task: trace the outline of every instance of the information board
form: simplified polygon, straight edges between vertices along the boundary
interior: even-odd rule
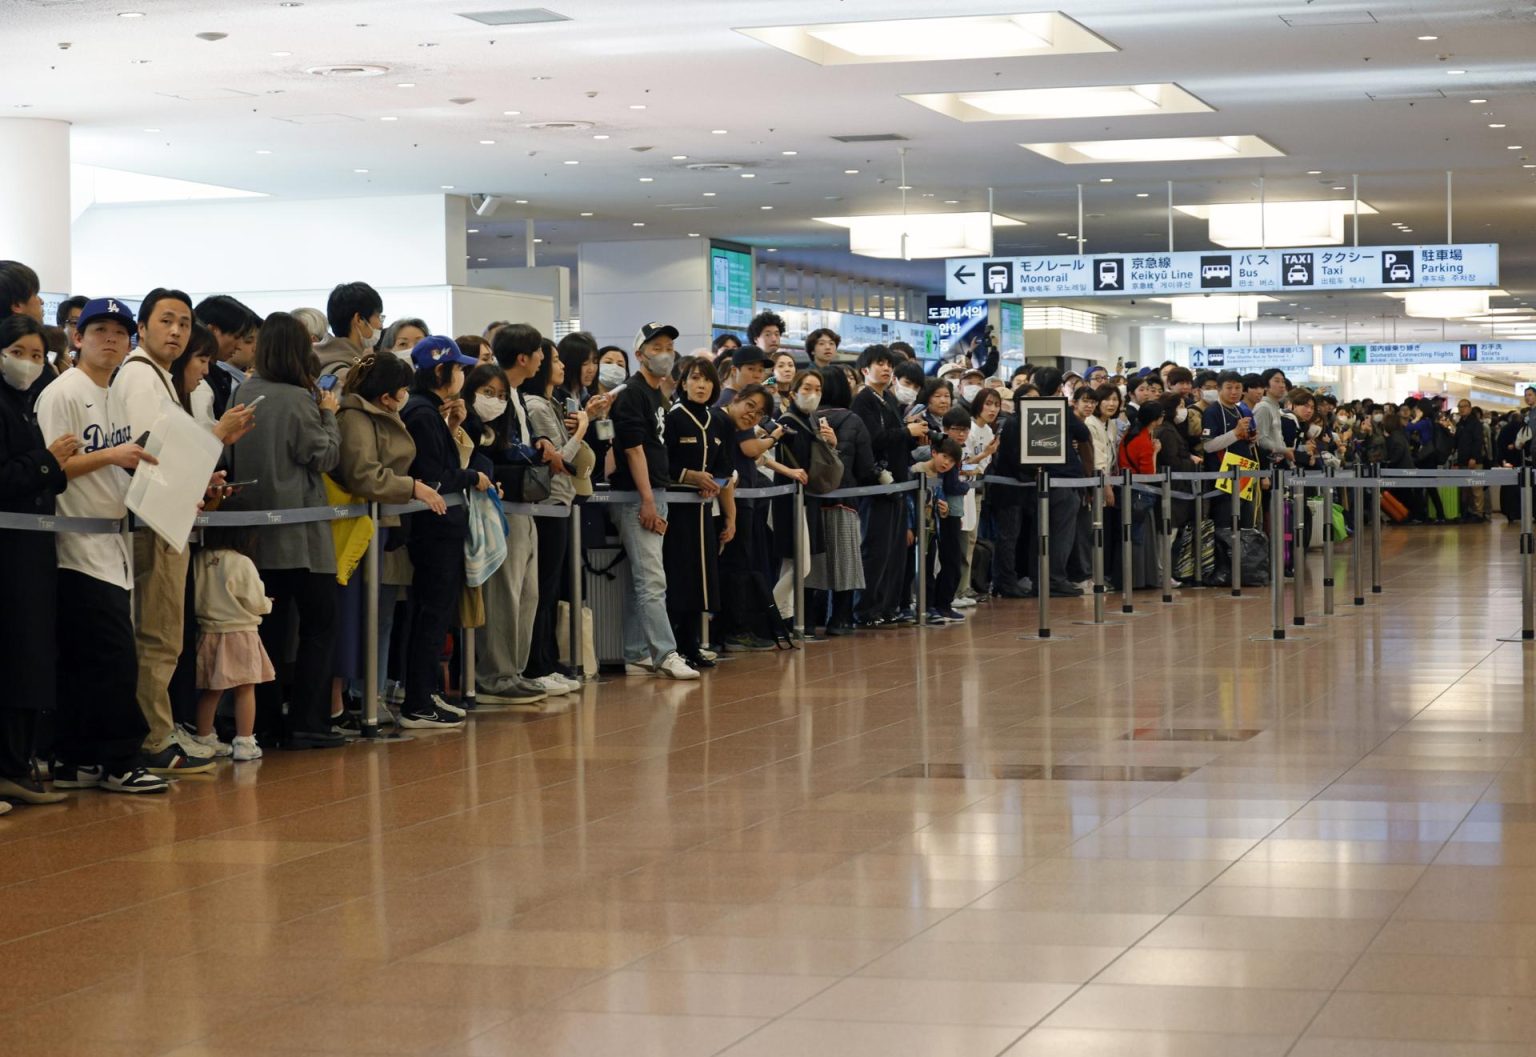
[[[927,322],[934,327],[940,348],[946,350],[960,340],[974,334],[979,335],[988,321],[988,302],[980,298],[963,301],[953,301],[930,295],[927,299]]]
[[[1039,398],[1020,398],[1015,402],[1022,426],[1019,463],[1025,466],[1060,466],[1066,464],[1068,436],[1068,417],[1071,412],[1066,400],[1054,397]]]
[[[1095,254],[1030,257],[949,259],[946,264],[946,297],[952,301],[976,298],[1157,296],[1224,292],[1283,293],[1314,291],[1464,287],[1496,287],[1499,283],[1499,249],[1496,243],[1422,246],[1342,247],[1135,254]]]
[[[1000,304],[1000,323],[997,339],[1001,357],[1008,359],[1017,359],[1023,357],[1024,347],[1024,312],[1022,303],[1005,301]]]
[[[1270,367],[1289,368],[1309,367],[1313,364],[1314,352],[1312,345],[1289,345],[1285,346],[1236,346],[1217,348],[1191,348],[1189,367],[1193,370],[1209,369],[1218,371],[1228,369],[1249,371],[1266,369]]]
[[[750,253],[712,244],[711,251],[711,304],[712,322],[719,327],[745,329],[750,322],[753,312],[753,260]]]
[[[1324,366],[1411,365],[1480,364],[1490,365],[1536,364],[1536,341],[1489,341],[1485,342],[1441,342],[1354,344],[1333,343],[1323,345],[1322,362]]]

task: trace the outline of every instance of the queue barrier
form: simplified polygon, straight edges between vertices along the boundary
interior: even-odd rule
[[[1285,488],[1294,490],[1294,527],[1301,555],[1306,491],[1321,490],[1324,496],[1324,614],[1333,615],[1333,593],[1331,496],[1335,490],[1375,493],[1372,513],[1372,594],[1381,594],[1381,495],[1388,482],[1395,488],[1488,487],[1517,484],[1521,490],[1522,628],[1501,641],[1536,642],[1536,467],[1476,470],[1400,469],[1360,466],[1342,475],[1333,468],[1310,472],[1269,471],[1273,524],[1282,524]],[[1103,499],[1110,477],[1052,477],[1040,468],[1034,481],[994,474],[979,478],[982,485],[1037,490],[1040,571],[1049,567],[1049,490],[1094,489],[1094,618],[1093,625],[1114,626],[1104,620]],[[806,633],[803,568],[808,562],[808,539],[803,531],[805,499],[851,499],[916,492],[920,508],[926,505],[929,489],[926,475],[905,482],[848,488],[813,495],[797,483],[737,490],[736,497],[749,500],[791,496],[795,499],[796,545],[793,566],[796,632]],[[357,504],[261,511],[212,511],[197,514],[194,527],[268,527],[367,518],[393,517],[426,511],[426,504],[415,501],[403,504]],[[1168,525],[1171,498],[1195,500],[1199,518],[1205,500],[1226,493],[1219,490],[1176,491],[1172,482],[1202,483],[1229,480],[1235,493],[1240,477],[1263,477],[1263,472],[1235,470],[1125,474],[1119,480],[1128,510],[1131,490],[1162,496],[1164,523]],[[579,671],[582,652],[581,519],[573,516],[574,505],[552,500],[539,503],[502,502],[505,514],[569,520],[570,612],[569,642]],[[370,545],[362,563],[366,593],[363,737],[379,738],[377,715],[379,547]],[[132,518],[106,519],[0,512],[0,530],[82,534],[121,534],[139,526]],[[916,517],[916,577],[919,625],[927,623],[925,562],[928,540],[926,518]],[[1364,534],[1358,515],[1353,536],[1354,607],[1364,607],[1362,546]],[[1283,619],[1283,576],[1271,574],[1273,640],[1287,641]],[[1233,503],[1232,596],[1241,598],[1239,505]],[[1040,617],[1038,635],[1020,637],[1051,641],[1048,582],[1036,584]],[[1303,561],[1297,561],[1294,581],[1293,626],[1305,627]],[[640,493],[601,491],[575,505],[639,503]],[[695,491],[663,490],[652,495],[670,504],[700,504],[714,500]],[[465,635],[466,695],[473,701],[473,635]],[[1163,602],[1171,605],[1171,534],[1165,533],[1168,552],[1164,565]],[[1281,568],[1280,533],[1272,532],[1272,570]],[[1124,614],[1131,614],[1130,575],[1122,575],[1125,591]],[[464,504],[462,494],[443,496],[449,507]],[[1130,545],[1130,519],[1123,519],[1123,545]]]

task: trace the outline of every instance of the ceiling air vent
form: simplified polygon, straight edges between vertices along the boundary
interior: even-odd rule
[[[389,67],[375,64],[332,64],[306,68],[305,72],[316,76],[335,79],[353,79],[377,77],[389,72]]]
[[[594,127],[593,122],[569,120],[550,120],[525,123],[522,127],[535,131],[555,131],[559,132],[572,131],[583,131]]]
[[[1372,92],[1365,93],[1371,100],[1381,102],[1404,101],[1442,100],[1447,98],[1444,92],[1431,89],[1429,90],[1411,90]]]
[[[527,8],[492,11],[459,13],[459,16],[489,26],[506,26],[527,25],[568,21],[570,17],[542,8]]]
[[[844,143],[870,143],[907,141],[907,137],[893,133],[879,134],[845,135],[829,137],[836,141]]]
[[[742,163],[720,161],[722,162],[695,162],[684,165],[685,169],[696,172],[713,173],[733,172],[742,170],[747,167]]]
[[[1294,28],[1303,28],[1377,24],[1378,20],[1369,11],[1357,10],[1355,11],[1327,11],[1279,16],[1283,22]]]

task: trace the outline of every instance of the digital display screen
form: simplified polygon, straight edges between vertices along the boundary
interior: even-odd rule
[[[715,245],[711,247],[711,312],[713,324],[718,327],[744,331],[752,317],[754,304],[753,295],[753,260],[750,253]]]

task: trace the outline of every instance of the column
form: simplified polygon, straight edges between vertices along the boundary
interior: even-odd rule
[[[0,154],[6,161],[0,168],[0,257],[21,261],[36,270],[43,292],[73,293],[73,279],[71,266],[70,129],[68,122],[33,119],[0,119]]]

